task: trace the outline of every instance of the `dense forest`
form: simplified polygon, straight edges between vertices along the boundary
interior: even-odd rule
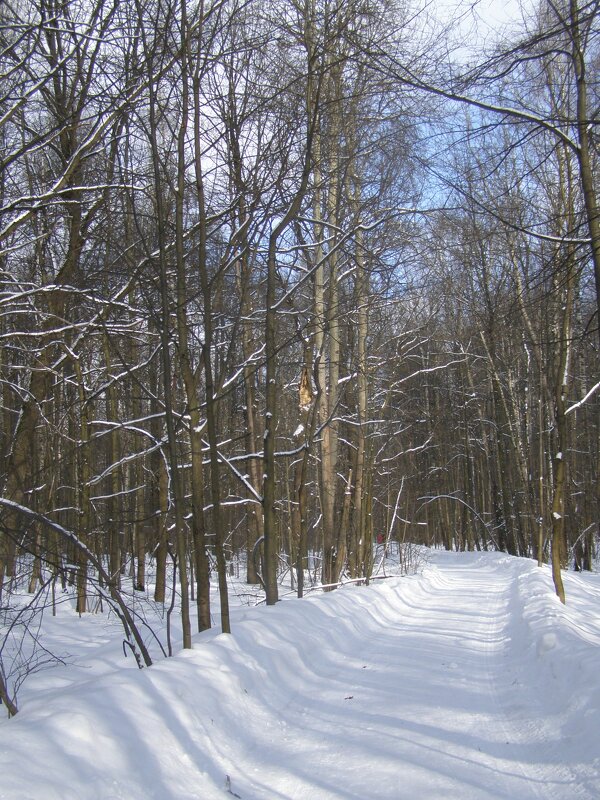
[[[235,561],[275,604],[280,571],[290,568],[301,596],[309,557],[329,589],[343,576],[369,579],[374,543],[413,542],[451,549],[495,549],[552,562],[557,593],[564,599],[560,567],[591,568],[599,533],[600,366],[599,361],[600,236],[597,185],[600,127],[600,47],[597,0],[540,0],[492,36],[470,36],[478,8],[465,6],[443,20],[405,0],[4,0],[0,6],[0,473],[0,606],[23,581],[33,595],[56,582],[75,586],[81,614],[100,592],[115,606],[143,660],[122,582],[131,578],[136,592],[146,591],[151,557],[155,600],[165,603],[175,563],[186,647],[191,645],[190,603],[197,603],[199,630],[211,626],[210,575],[219,581],[223,631],[229,631],[227,576]]]

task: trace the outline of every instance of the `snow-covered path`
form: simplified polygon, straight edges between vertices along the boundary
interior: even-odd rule
[[[198,637],[196,647],[148,670],[114,673],[26,707],[14,721],[0,724],[0,799],[36,798],[206,800],[236,795],[245,800],[324,800],[328,798],[410,800],[596,800],[600,795],[600,629],[598,576],[567,576],[568,607],[562,607],[552,594],[548,572],[525,560],[494,554],[436,554],[422,575],[342,591],[240,612],[231,637],[209,632]]]
[[[583,765],[571,764],[571,747],[561,756],[560,730],[544,712],[545,694],[553,687],[541,684],[537,693],[535,675],[524,674],[518,650],[527,648],[527,641],[514,642],[515,614],[519,615],[519,582],[529,574],[530,563],[503,558],[487,559],[476,568],[466,559],[446,561],[443,568],[431,569],[407,591],[402,581],[377,587],[377,601],[369,608],[363,607],[354,623],[354,636],[346,636],[323,651],[312,652],[313,681],[306,675],[295,691],[292,675],[285,689],[293,698],[279,709],[279,723],[269,717],[262,721],[275,730],[262,738],[251,759],[255,771],[269,777],[245,797],[304,798],[502,798],[524,800],[539,798],[598,798],[600,789],[597,772],[593,769],[586,789]],[[554,650],[556,641],[552,634],[542,634],[535,655],[543,655],[544,646]],[[327,621],[321,623],[323,640],[327,641]],[[543,717],[539,725],[531,715],[537,711]]]

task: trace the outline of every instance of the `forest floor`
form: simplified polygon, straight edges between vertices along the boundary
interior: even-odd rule
[[[597,800],[600,796],[600,574],[564,574],[568,605],[562,606],[553,594],[549,570],[530,561],[499,554],[431,553],[419,573],[278,603],[275,607],[235,605],[230,637],[214,629],[194,637],[194,648],[137,671],[132,658],[124,659],[118,623],[100,613],[79,618],[66,602],[54,617],[46,613],[40,631],[45,648],[61,655],[63,663],[30,676],[21,689],[19,715],[0,721],[0,798],[6,800],[209,800],[234,796],[246,800],[379,800]]]

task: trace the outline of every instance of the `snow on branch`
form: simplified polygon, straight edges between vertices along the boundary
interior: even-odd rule
[[[575,410],[584,405],[600,388],[600,381],[594,385],[582,399],[568,408],[565,412],[565,416]]]

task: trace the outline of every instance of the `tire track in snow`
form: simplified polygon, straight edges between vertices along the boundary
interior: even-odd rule
[[[543,697],[535,683],[535,674],[525,673],[532,681],[527,685],[520,682],[519,677],[523,678],[523,672],[512,659],[517,655],[511,651],[510,631],[517,625],[516,615],[522,614],[518,596],[518,582],[531,568],[529,563],[525,564],[511,557],[499,557],[498,569],[493,566],[483,567],[489,574],[487,581],[482,574],[470,579],[471,590],[476,589],[482,608],[487,607],[489,620],[484,643],[488,677],[485,681],[491,703],[492,714],[488,723],[493,727],[498,725],[505,741],[504,764],[515,767],[519,774],[516,782],[522,785],[515,797],[521,800],[576,800],[597,800],[578,781],[575,771],[555,762],[557,741],[550,738],[551,725],[543,713]],[[539,697],[538,712],[542,711],[542,719],[536,723],[531,714],[531,696]],[[523,756],[528,752],[532,754],[531,760]]]
[[[498,688],[503,668],[498,664],[498,658],[494,644],[506,639],[505,630],[507,625],[502,622],[510,618],[509,606],[512,587],[515,577],[510,569],[506,571],[509,578],[500,591],[484,590],[490,612],[490,619],[485,644],[485,654],[489,672],[489,678],[486,682],[492,706],[496,711],[495,717],[506,741],[506,757],[515,765],[533,798],[548,800],[547,791],[542,792],[538,784],[545,781],[539,771],[533,764],[524,762],[517,751],[524,739],[529,742],[536,738],[529,725],[525,725],[523,720],[516,720],[508,715],[499,693]],[[526,736],[522,732],[527,728]],[[498,578],[496,577],[495,582],[497,587]]]
[[[531,671],[533,654],[523,660],[509,636],[516,636],[519,647],[527,642],[518,582],[528,578],[529,563],[502,556],[449,556],[438,554],[422,576],[401,579],[367,589],[347,590],[306,602],[302,616],[295,615],[296,605],[277,609],[270,631],[273,649],[263,653],[265,671],[276,677],[275,692],[258,706],[256,723],[271,734],[259,737],[254,748],[231,755],[238,768],[234,787],[245,800],[432,800],[597,800],[593,792],[583,787],[567,764],[555,763],[554,719],[544,711],[544,698],[530,699],[537,690]],[[259,639],[266,634],[265,622],[257,617],[253,629]]]

